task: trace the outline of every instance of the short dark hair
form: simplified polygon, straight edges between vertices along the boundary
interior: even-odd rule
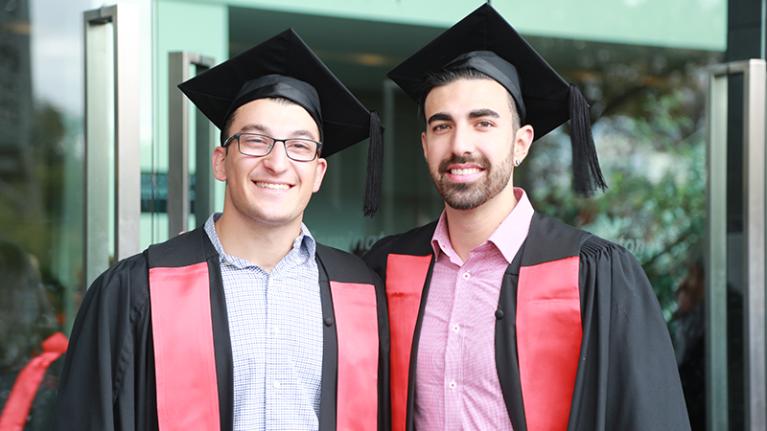
[[[425,122],[425,102],[428,95],[434,88],[446,85],[461,79],[474,80],[495,80],[488,75],[475,69],[468,68],[453,70],[445,70],[429,74],[425,79],[423,95],[419,103],[419,111]],[[506,91],[508,97],[510,110],[512,113],[512,122],[515,129],[521,127],[521,120],[519,116],[516,104],[510,92]]]

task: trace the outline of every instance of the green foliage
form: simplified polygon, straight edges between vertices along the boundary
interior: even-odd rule
[[[600,87],[591,91],[605,96],[604,106],[611,106],[609,113],[594,121],[594,133],[601,164],[609,186],[607,191],[588,198],[574,196],[570,188],[570,151],[568,136],[560,129],[535,143],[519,182],[529,190],[537,209],[620,244],[632,251],[642,264],[657,295],[667,321],[676,309],[675,291],[686,274],[691,263],[700,258],[705,216],[705,165],[704,106],[702,82],[694,66],[685,70],[672,72],[639,91],[626,84],[596,80],[586,84]],[[630,88],[630,98],[619,92],[620,88]],[[611,104],[611,98],[621,101],[617,104]]]

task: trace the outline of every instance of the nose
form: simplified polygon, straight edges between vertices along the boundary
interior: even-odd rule
[[[291,162],[287,155],[286,147],[284,141],[277,141],[269,154],[264,157],[264,166],[275,173],[279,173],[285,171],[289,166]]]
[[[458,124],[454,126],[454,127],[450,142],[451,149],[454,154],[460,156],[470,154],[474,151],[473,138],[470,129]]]

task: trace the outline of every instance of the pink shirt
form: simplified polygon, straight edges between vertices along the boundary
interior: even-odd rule
[[[417,367],[415,387],[415,428],[419,430],[460,430],[465,429],[508,430],[512,428],[501,390],[496,368],[495,353],[495,317],[503,274],[526,238],[534,211],[524,191],[519,188],[514,188],[518,204],[485,243],[472,250],[466,262],[462,261],[451,245],[444,211],[440,218],[432,239],[432,245],[436,258],[423,319],[417,355]]]

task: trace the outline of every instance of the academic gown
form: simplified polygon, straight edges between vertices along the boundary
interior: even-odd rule
[[[519,367],[517,329],[518,325],[517,290],[521,267],[533,268],[537,265],[574,258],[578,258],[577,277],[582,327],[582,334],[569,411],[565,403],[562,426],[545,429],[566,429],[572,431],[670,431],[690,429],[682,390],[669,335],[656,297],[638,261],[624,248],[535,212],[532,219],[527,239],[504,275],[496,315],[495,340],[495,359],[501,390],[514,431],[539,431],[529,426],[525,417],[532,414],[546,415],[546,390],[538,412],[531,412],[524,401],[532,401],[533,395],[523,393],[519,377],[526,371]],[[392,358],[391,366],[392,430],[414,430],[413,418],[416,362],[420,329],[434,262],[431,239],[436,226],[434,222],[406,233],[381,239],[365,257],[366,263],[384,279],[389,303]],[[411,278],[420,266],[426,277],[410,279],[424,282],[413,315],[416,324],[403,330],[396,329],[398,316],[407,316],[407,310],[393,305],[406,300],[401,292],[392,292],[393,278]],[[408,366],[395,366],[395,351],[410,350]],[[409,263],[410,268],[403,272],[391,265],[392,261]]]
[[[161,267],[179,267],[207,261],[209,280],[212,323],[221,431],[233,430],[233,365],[225,299],[218,255],[203,229],[199,228],[161,244],[152,246],[143,253],[121,261],[100,276],[87,291],[75,321],[62,375],[57,408],[57,430],[157,430],[158,426],[148,268]],[[369,316],[377,320],[379,345],[378,388],[369,388],[378,394],[378,430],[388,429],[388,330],[386,316],[386,303],[380,280],[359,258],[339,250],[318,244],[316,256],[319,272],[318,287],[320,291],[324,325],[319,430],[336,430],[337,411],[338,345],[330,282],[374,284],[376,289],[377,316]]]

